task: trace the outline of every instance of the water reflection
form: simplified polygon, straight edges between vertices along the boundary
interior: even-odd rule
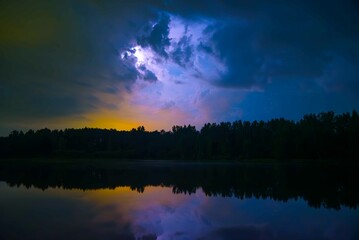
[[[344,208],[339,211],[325,208],[317,209],[311,208],[301,199],[289,201],[285,203],[269,199],[257,199],[253,197],[241,200],[235,197],[209,197],[199,188],[195,194],[173,194],[171,187],[146,187],[143,194],[133,190],[129,187],[120,187],[113,189],[104,189],[83,191],[78,189],[49,188],[44,191],[39,189],[22,187],[14,188],[0,183],[0,224],[1,228],[0,239],[172,239],[250,239],[254,240],[295,239],[315,239],[319,240],[340,239],[358,239],[358,232],[359,214],[358,210]]]
[[[195,193],[200,187],[206,196],[212,196],[235,197],[241,199],[252,198],[271,199],[285,202],[292,199],[303,199],[312,207],[321,207],[339,209],[344,206],[352,208],[357,208],[359,201],[359,180],[357,176],[358,166],[314,165],[305,164],[289,165],[281,165],[223,164],[167,163],[148,162],[135,164],[110,162],[101,165],[88,163],[84,164],[62,163],[51,164],[45,163],[38,164],[24,163],[16,165],[12,163],[0,162],[0,181],[5,181],[11,186],[17,186],[36,187],[44,190],[51,187],[61,187],[65,189],[79,189],[86,190],[107,188],[112,189],[121,186],[127,186],[142,193],[147,186],[162,186],[171,187],[173,193],[184,193],[188,194]]]

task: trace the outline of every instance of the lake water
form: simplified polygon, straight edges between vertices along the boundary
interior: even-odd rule
[[[54,166],[46,164],[13,166],[9,165],[0,165],[0,239],[252,239],[256,240],[277,239],[359,239],[358,181],[355,168],[349,167],[275,166],[254,166],[223,164],[166,164],[125,164],[96,167],[90,166],[58,165]]]

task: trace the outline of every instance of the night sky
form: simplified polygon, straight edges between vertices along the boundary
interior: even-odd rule
[[[332,110],[338,113],[359,109],[359,4],[355,1],[210,1],[185,0],[140,1],[60,0],[12,1],[0,1],[0,135],[6,135],[13,129],[88,127],[127,129],[143,125],[149,130],[169,129],[174,125],[192,124],[200,127],[207,122],[243,120],[265,120],[281,117],[298,120],[305,114]]]

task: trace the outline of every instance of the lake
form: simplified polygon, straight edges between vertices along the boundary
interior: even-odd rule
[[[47,161],[35,163],[30,162],[12,163],[0,163],[0,239],[259,239],[263,240],[270,239],[359,239],[359,212],[357,208],[359,201],[357,166],[350,166],[299,164],[284,164],[190,163],[153,161],[149,162],[123,163],[70,162],[49,164]]]

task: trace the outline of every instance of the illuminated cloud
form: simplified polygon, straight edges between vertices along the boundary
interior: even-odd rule
[[[174,112],[174,119],[170,120],[174,124],[195,124],[201,127],[205,122],[216,120],[216,116],[213,113],[219,109],[224,113],[229,109],[225,99],[214,99],[216,96],[220,98],[222,94],[230,94],[230,90],[224,89],[220,90],[213,83],[219,80],[226,71],[225,65],[215,56],[210,52],[206,51],[203,46],[211,39],[213,33],[208,30],[209,25],[213,24],[213,20],[204,20],[190,21],[168,13],[163,13],[158,22],[145,27],[148,36],[144,35],[135,43],[139,45],[131,46],[123,51],[120,55],[123,62],[131,67],[135,68],[138,73],[138,80],[132,87],[133,100],[130,102],[134,108],[138,108],[142,106],[153,111],[162,112]],[[147,73],[149,72],[152,80],[147,83],[140,80],[146,80]],[[210,110],[217,105],[216,110]],[[215,103],[210,102],[212,97]],[[218,102],[223,103],[218,106]]]

